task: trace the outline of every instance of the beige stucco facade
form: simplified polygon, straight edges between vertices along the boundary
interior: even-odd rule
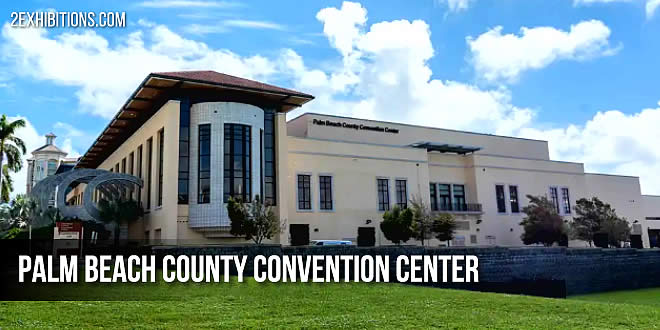
[[[524,216],[522,209],[527,203],[526,195],[539,195],[551,198],[551,189],[556,187],[562,215],[568,221],[575,213],[573,209],[576,199],[596,196],[610,204],[633,225],[634,233],[642,234],[645,247],[649,245],[647,227],[657,226],[646,219],[660,198],[641,196],[639,178],[585,173],[583,164],[550,160],[547,142],[422,127],[400,124],[312,114],[305,114],[289,122],[289,194],[294,200],[289,202],[290,223],[309,223],[311,239],[342,239],[355,240],[358,227],[374,226],[379,244],[388,244],[380,232],[378,225],[383,213],[377,210],[376,178],[390,178],[390,196],[394,196],[393,181],[399,177],[408,181],[408,196],[420,195],[427,204],[431,203],[429,189],[433,183],[464,186],[466,203],[481,205],[481,212],[450,210],[461,224],[457,230],[455,244],[521,246],[522,228],[519,224]],[[312,173],[312,202],[318,201],[318,175],[329,174],[333,176],[333,192],[336,205],[334,212],[320,211],[316,206],[309,210],[297,210],[295,200],[295,177],[300,173]],[[464,155],[435,152],[409,146],[422,140],[445,144],[479,147],[479,151]],[[506,201],[504,211],[498,210],[496,191],[498,185],[503,187]],[[376,126],[395,130],[399,133],[358,129],[355,125]],[[512,209],[510,192],[517,188],[518,212]],[[564,209],[562,191],[567,188],[569,209]],[[338,122],[341,126],[319,125],[315,121]],[[585,242],[571,241],[570,246],[586,246]]]
[[[542,141],[316,114],[305,114],[288,121],[282,108],[261,106],[228,100],[189,102],[168,100],[95,167],[141,176],[144,183],[139,199],[146,211],[143,219],[131,225],[127,233],[131,239],[146,239],[155,244],[210,244],[245,243],[243,239],[230,235],[226,211],[227,191],[242,193],[245,185],[250,187],[249,197],[267,193],[265,176],[273,180],[274,210],[282,224],[282,233],[268,242],[289,244],[291,239],[289,228],[293,225],[307,226],[310,240],[349,240],[356,243],[359,228],[373,228],[377,245],[391,244],[380,231],[379,225],[386,210],[417,197],[436,212],[454,213],[458,224],[453,245],[476,245],[520,246],[522,211],[528,200],[525,195],[541,195],[554,199],[559,213],[567,220],[574,216],[575,200],[596,196],[610,204],[631,223],[634,233],[642,234],[644,246],[650,246],[649,233],[660,229],[660,196],[642,196],[638,177],[585,173],[583,164],[550,160],[548,142]],[[210,198],[204,203],[201,193],[201,135],[199,130],[202,125],[209,125],[210,139],[204,146],[210,154]],[[237,141],[225,139],[235,129],[241,130],[244,143],[231,147]],[[180,150],[182,126],[189,135],[185,149]],[[189,191],[185,201],[181,202],[181,178]],[[266,136],[272,132],[274,148],[266,151]],[[232,158],[235,148],[243,148],[241,158]],[[180,118],[189,111],[189,129]],[[150,170],[147,142],[152,139]],[[571,246],[586,246],[586,242],[570,241]],[[81,185],[69,195],[74,197],[85,187]],[[235,175],[247,180],[235,184]],[[433,239],[431,245],[445,244]],[[162,176],[162,190],[158,185]]]

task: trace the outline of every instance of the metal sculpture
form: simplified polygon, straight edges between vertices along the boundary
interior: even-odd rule
[[[50,176],[38,182],[31,190],[31,196],[37,200],[41,209],[44,210],[48,208],[54,196],[55,207],[59,210],[61,216],[86,220],[93,220],[100,221],[100,212],[93,197],[96,191],[102,194],[105,199],[121,199],[127,190],[143,186],[142,180],[132,175],[118,173],[97,169],[75,169],[70,171]],[[67,205],[66,200],[67,188],[73,184],[86,184],[83,194],[82,205]]]

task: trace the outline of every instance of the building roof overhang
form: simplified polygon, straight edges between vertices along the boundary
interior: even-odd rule
[[[180,100],[186,98],[194,102],[209,102],[216,101],[237,102],[272,108],[279,112],[286,112],[299,107],[315,98],[311,95],[251,80],[224,74],[213,71],[187,71],[183,72],[162,72],[149,74],[131,95],[92,145],[80,159],[75,168],[96,168],[149,119],[164,104],[170,100]]]
[[[434,151],[444,153],[454,153],[462,155],[473,153],[477,151],[481,150],[481,147],[477,147],[457,145],[438,143],[430,142],[418,142],[410,145],[411,147],[416,148],[420,148],[425,149],[429,152]]]

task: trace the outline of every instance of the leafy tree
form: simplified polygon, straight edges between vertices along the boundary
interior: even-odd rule
[[[37,202],[33,199],[24,194],[19,194],[10,204],[10,216],[13,220],[17,226],[23,228],[27,226],[30,230],[33,223],[39,215],[39,211]]]
[[[441,241],[445,241],[449,242],[453,239],[456,226],[454,216],[448,213],[439,213],[433,220],[433,224],[432,228],[436,238]]]
[[[280,223],[271,206],[265,205],[257,195],[254,200],[250,202],[242,202],[233,198],[230,198],[227,205],[229,217],[231,221],[230,233],[235,236],[241,236],[248,240],[252,240],[256,245],[261,245],[264,239],[270,239],[281,231]]]
[[[523,226],[524,232],[521,236],[523,243],[527,245],[540,243],[546,246],[551,246],[555,242],[559,243],[566,233],[566,229],[562,218],[557,212],[553,204],[547,197],[541,196],[535,196],[527,195],[530,203],[521,210],[527,215],[520,224]]]
[[[16,131],[26,125],[25,120],[20,119],[10,122],[4,113],[0,119],[0,168],[4,172],[5,159],[7,160],[6,165],[8,165],[8,170],[15,172],[19,171],[22,167],[22,161],[21,157],[26,153],[26,148],[24,142],[20,138],[16,136]],[[4,173],[0,177],[0,186],[4,187]]]
[[[115,246],[119,241],[120,226],[123,224],[128,224],[137,220],[143,215],[143,210],[136,201],[130,199],[126,200],[122,199],[112,200],[101,199],[98,204],[100,221],[109,224],[114,224],[115,234]]]
[[[577,201],[575,209],[576,216],[570,224],[571,230],[571,236],[575,239],[587,241],[591,247],[596,234],[608,234],[608,243],[617,246],[623,241],[627,240],[630,234],[630,228],[626,220],[618,217],[611,205],[602,201],[595,196],[590,199],[582,198]]]
[[[10,175],[9,166],[6,164],[2,166],[2,171],[1,175],[2,177],[0,197],[0,202],[7,203],[10,201],[10,195],[13,190],[13,180]]]
[[[23,194],[19,194],[10,204],[10,217],[14,222],[13,228],[17,227],[21,228],[28,227],[29,250],[31,255],[32,225],[37,220],[39,213],[38,203],[33,199]],[[18,234],[15,229],[10,231],[10,235],[13,231],[14,237]]]
[[[414,234],[412,228],[412,224],[414,215],[412,210],[408,208],[402,210],[402,209],[396,206],[391,211],[384,212],[383,220],[380,224],[381,230],[387,239],[398,245],[402,242],[407,242]]]
[[[621,243],[626,241],[629,239],[631,230],[630,226],[624,218],[615,217],[613,218],[609,218],[604,222],[600,232],[607,234],[608,244],[615,247],[621,247]]]
[[[433,215],[428,207],[424,202],[419,195],[414,195],[411,201],[411,209],[413,213],[413,217],[412,228],[414,238],[421,241],[423,247],[425,244],[425,240],[427,240],[431,237],[433,229]]]

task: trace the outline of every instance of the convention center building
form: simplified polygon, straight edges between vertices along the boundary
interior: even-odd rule
[[[102,169],[134,175],[143,180],[143,187],[132,193],[145,209],[144,219],[129,225],[129,238],[147,240],[153,244],[233,244],[247,242],[231,235],[226,203],[230,197],[249,199],[259,195],[274,208],[284,230],[271,243],[291,244],[292,233],[304,233],[311,240],[348,240],[355,243],[359,234],[373,236],[376,245],[391,245],[378,228],[384,213],[395,206],[408,207],[413,198],[421,198],[433,212],[449,212],[455,216],[457,227],[452,246],[521,246],[523,208],[528,202],[526,195],[547,196],[565,220],[575,216],[575,200],[595,196],[612,205],[631,225],[633,234],[641,235],[645,248],[657,243],[660,230],[660,196],[641,195],[639,177],[585,173],[583,164],[550,160],[548,142],[544,141],[310,113],[306,113],[287,121],[286,114],[312,100],[312,95],[211,71],[151,73],[146,77],[79,161],[75,168]],[[81,188],[69,192],[71,200],[81,200]],[[572,242],[571,246],[585,246],[585,242]],[[441,244],[433,239],[431,245]]]

